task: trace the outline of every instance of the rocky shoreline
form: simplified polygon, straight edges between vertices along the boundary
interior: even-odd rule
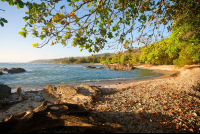
[[[177,68],[173,66],[137,66],[137,68],[141,68],[153,70],[161,73],[165,73],[167,74],[156,78],[143,80],[139,80],[131,82],[126,83],[126,82],[120,84],[91,86],[87,85],[87,89],[94,87],[101,93],[99,94],[94,94],[90,103],[80,103],[79,106],[85,109],[90,111],[90,116],[93,120],[101,122],[107,122],[114,125],[116,128],[117,124],[122,129],[123,132],[133,133],[138,132],[154,133],[189,132],[199,132],[200,128],[200,66],[186,66],[181,68]],[[22,112],[30,110],[38,107],[42,103],[32,100],[27,100],[11,106],[1,111],[1,120],[6,118],[7,115],[14,114],[18,114]],[[70,93],[61,93],[65,90],[57,90],[61,87],[57,86],[56,88],[52,87],[46,88],[49,91],[60,92],[60,96],[58,93],[58,98],[54,100],[48,100],[48,102],[52,103],[56,102],[61,104],[67,102],[72,103],[72,102],[66,100],[62,103],[62,97],[66,98],[66,94]],[[72,91],[77,95],[81,95],[78,87],[73,87],[74,89],[68,91]],[[33,93],[31,95],[41,95],[44,90]],[[64,127],[61,132],[68,132]],[[26,95],[30,95],[32,92],[26,92]],[[74,104],[78,103],[76,100]]]

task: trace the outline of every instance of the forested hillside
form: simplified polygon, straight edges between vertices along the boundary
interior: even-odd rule
[[[173,22],[172,27],[172,31],[169,37],[145,46],[141,48],[141,47],[129,49],[128,51],[115,53],[116,54],[104,54],[96,55],[92,54],[91,56],[85,57],[72,57],[47,61],[44,62],[47,63],[53,63],[70,64],[93,63],[110,64],[119,63],[140,64],[166,65],[172,65],[181,66],[185,65],[196,64],[200,62],[200,35],[199,31],[200,27],[198,23],[198,20],[200,20],[200,16],[197,16],[197,21],[191,22],[192,23],[186,22],[185,22],[184,18],[186,17],[184,16]]]

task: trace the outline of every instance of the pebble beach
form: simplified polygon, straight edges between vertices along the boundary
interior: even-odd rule
[[[162,66],[156,66],[154,67],[144,67],[147,69],[151,69],[155,71],[165,72],[169,72],[159,78],[150,79],[141,81],[123,84],[123,83],[115,85],[107,85],[101,87],[105,94],[102,96],[97,96],[97,101],[85,108],[92,109],[96,117],[96,114],[106,121],[119,124],[125,128],[128,133],[138,133],[142,132],[149,133],[160,133],[183,132],[200,132],[200,94],[199,90],[200,76],[200,70],[199,66],[191,67],[176,68],[173,66],[165,66],[165,68]],[[178,74],[174,72],[179,72]]]
[[[146,79],[142,80],[135,80],[131,82],[122,82],[117,84],[107,85],[104,84],[94,85],[101,89],[103,94],[101,95],[95,96],[95,101],[89,105],[85,105],[81,106],[87,109],[92,110],[92,117],[97,119],[101,118],[103,122],[107,122],[117,124],[124,129],[127,133],[153,133],[192,132],[200,132],[200,66],[187,66],[179,68],[170,65],[168,66],[138,66],[138,68],[149,69],[156,72],[165,74],[159,77]],[[38,106],[41,102],[25,101],[14,105],[3,111],[1,111],[1,120],[5,118],[10,114],[14,114],[29,110],[34,108]],[[39,95],[39,92],[36,93]]]

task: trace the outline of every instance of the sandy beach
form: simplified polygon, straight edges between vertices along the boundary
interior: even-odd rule
[[[86,109],[90,109],[94,114],[93,118],[97,117],[101,117],[103,121],[111,122],[112,123],[116,123],[122,126],[127,130],[125,131],[130,133],[141,132],[152,133],[165,132],[200,132],[200,91],[199,87],[200,81],[200,66],[198,65],[189,66],[181,67],[176,67],[172,65],[152,66],[143,66],[141,65],[136,68],[149,69],[158,73],[164,74],[160,76],[152,78],[131,80],[120,81],[116,81],[111,83],[97,83],[99,85],[89,84],[100,88],[103,94],[96,97],[96,101],[89,105],[85,106]],[[6,118],[8,115],[13,114],[22,113],[20,112],[31,110],[37,107],[41,102],[34,101],[33,99],[30,99],[7,107],[3,110],[1,110],[0,117],[0,121]],[[40,95],[40,91],[30,92],[30,91],[25,93],[28,96]],[[16,94],[12,94],[10,99],[15,99],[17,98]]]

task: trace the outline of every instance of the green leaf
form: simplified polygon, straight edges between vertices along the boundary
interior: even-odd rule
[[[22,32],[18,32],[19,35],[22,35],[24,33]]]
[[[108,38],[111,38],[109,39],[113,38],[112,32],[108,32]]]
[[[64,5],[59,8],[62,9],[63,9]]]
[[[24,7],[24,3],[21,1],[17,3],[17,9],[23,8]]]
[[[13,6],[13,0],[10,0],[8,1],[9,5]]]
[[[29,27],[34,27],[32,25],[28,23]]]
[[[17,9],[20,9],[20,5],[21,4],[17,3]]]
[[[1,18],[1,19],[4,23],[8,23],[8,22],[5,18]]]
[[[2,23],[1,21],[0,24],[3,28],[4,24],[3,21]]]

